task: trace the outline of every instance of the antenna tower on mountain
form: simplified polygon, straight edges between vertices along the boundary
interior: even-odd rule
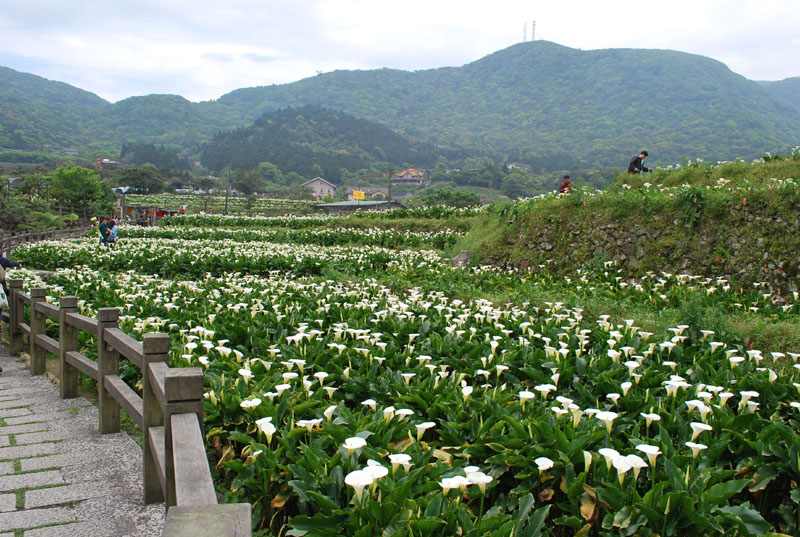
[[[536,40],[535,39],[535,31],[536,23],[535,19],[532,23],[531,40],[532,41]]]
[[[527,41],[527,22],[525,22],[523,26],[523,43]]]

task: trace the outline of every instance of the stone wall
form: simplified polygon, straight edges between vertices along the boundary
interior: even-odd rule
[[[755,209],[746,205],[740,205],[715,215],[705,214],[694,224],[685,223],[677,214],[635,214],[613,217],[578,207],[557,215],[531,216],[523,224],[517,223],[506,239],[511,250],[526,257],[513,261],[521,265],[535,267],[540,264],[553,262],[571,271],[589,263],[613,260],[624,270],[629,269],[631,274],[642,271],[684,273],[725,278],[736,284],[748,286],[755,282],[767,282],[773,291],[783,293],[797,290],[800,253],[800,211],[796,210],[788,215],[769,214],[767,209]],[[481,252],[482,256],[499,261],[496,250]]]

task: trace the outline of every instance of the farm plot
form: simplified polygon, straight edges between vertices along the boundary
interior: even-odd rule
[[[602,293],[658,308],[698,293],[713,305],[753,315],[767,311],[776,318],[796,315],[795,296],[780,305],[761,289],[734,291],[724,281],[663,274],[625,281],[609,266],[570,275],[570,306],[558,301],[496,305],[482,299],[460,300],[442,291],[466,280],[481,286],[564,286],[563,274],[518,275],[490,269],[455,270],[440,262],[435,253],[342,247],[330,248],[203,240],[135,239],[106,252],[91,241],[44,243],[18,252],[27,265],[61,269],[49,282],[52,296],[76,294],[84,311],[113,304],[122,308],[122,327],[129,332],[163,331],[171,334],[173,364],[203,367],[206,373],[206,430],[220,490],[231,500],[253,503],[256,528],[265,535],[762,535],[769,531],[797,534],[800,469],[798,354],[761,352],[699,325],[676,325],[658,334],[642,330],[635,319],[589,316],[573,298]],[[315,276],[340,270],[362,278],[337,279]],[[306,270],[312,262],[323,266],[322,273]],[[397,277],[416,286],[392,285]]]

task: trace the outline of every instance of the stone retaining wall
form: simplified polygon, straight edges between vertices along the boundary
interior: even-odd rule
[[[566,214],[533,217],[505,238],[511,249],[526,256],[521,264],[534,267],[548,262],[555,262],[571,272],[585,264],[613,260],[624,270],[683,273],[725,278],[739,285],[750,285],[754,282],[767,282],[775,292],[783,293],[798,290],[800,251],[800,210],[788,215],[769,214],[742,204],[721,215],[705,215],[693,225],[685,222],[676,214],[635,214],[618,218],[590,212],[579,207]]]

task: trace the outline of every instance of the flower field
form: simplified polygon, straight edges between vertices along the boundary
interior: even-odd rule
[[[252,502],[256,535],[510,536],[791,535],[800,534],[800,420],[800,353],[751,348],[738,334],[715,330],[701,318],[657,320],[689,301],[727,313],[779,321],[798,317],[797,295],[777,299],[762,286],[736,290],[723,280],[650,273],[624,280],[610,263],[564,276],[546,265],[524,275],[495,268],[454,269],[435,251],[452,244],[445,234],[354,230],[201,226],[124,231],[115,250],[102,249],[94,239],[40,243],[15,252],[26,267],[57,271],[46,283],[24,270],[25,286],[46,285],[51,296],[77,295],[84,314],[109,305],[121,307],[121,328],[130,333],[162,331],[171,335],[173,364],[204,367],[206,378],[206,434],[219,491],[230,501]],[[647,327],[635,318],[596,311],[598,302],[631,305],[648,314]],[[490,302],[486,297],[507,296],[508,302]],[[138,380],[131,371],[125,377],[134,386]]]
[[[195,214],[203,210],[211,210],[217,213],[222,213],[226,206],[225,194],[170,194],[128,194],[126,198],[129,205],[157,206],[176,210],[183,205],[189,213]],[[279,199],[269,199],[259,196],[252,200],[239,196],[231,196],[227,201],[228,210],[233,214],[244,214],[248,213],[261,214],[268,213],[279,214],[288,210],[292,211],[309,209],[314,202],[307,200]]]

